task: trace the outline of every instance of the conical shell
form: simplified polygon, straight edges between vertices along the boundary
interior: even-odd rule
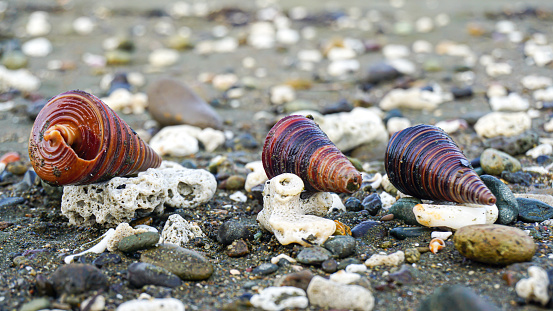
[[[390,138],[385,157],[385,167],[389,180],[397,189],[406,194],[422,199],[442,200],[463,203],[473,203],[491,205],[495,203],[496,198],[483,183],[471,167],[469,162],[455,143],[444,131],[437,127],[428,125],[417,125],[397,132]]]
[[[38,176],[47,182],[56,185],[79,185],[93,183],[109,179],[116,176],[123,176],[146,170],[151,167],[158,167],[162,159],[147,145],[138,136],[116,113],[95,96],[82,91],[75,90],[63,93],[51,99],[41,111],[35,120],[29,140],[29,154],[31,162]]]
[[[313,120],[300,115],[292,115],[282,119],[269,131],[264,144],[262,155],[262,160],[265,171],[269,179],[284,173],[292,173],[298,175],[304,182],[307,191],[322,191],[351,193],[359,189],[361,182],[361,176],[351,163],[329,139]]]

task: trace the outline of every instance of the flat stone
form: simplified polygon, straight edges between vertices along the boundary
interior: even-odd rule
[[[337,271],[337,266],[338,264],[336,260],[331,258],[324,261],[321,265],[322,270],[326,272],[327,273],[333,273]]]
[[[553,207],[541,201],[535,199],[525,198],[516,198],[519,207],[518,216],[519,220],[530,223],[535,222],[541,222],[553,218]]]
[[[220,227],[217,233],[217,238],[218,242],[222,244],[227,245],[231,244],[233,241],[241,239],[247,240],[253,238],[254,233],[258,230],[258,226],[249,222],[242,220],[230,220],[223,223]]]
[[[195,251],[187,249],[171,244],[161,244],[156,247],[143,252],[140,258],[142,262],[150,263],[168,270],[178,276],[183,280],[203,280],[209,278],[213,272],[214,269],[212,264],[202,255]]]
[[[136,288],[140,288],[146,285],[154,285],[167,287],[172,288],[180,286],[182,283],[181,279],[177,276],[169,271],[165,269],[152,264],[141,262],[137,262],[130,265],[127,270],[127,279],[130,285]]]
[[[18,204],[22,204],[25,200],[24,198],[20,197],[8,197],[0,199],[0,208],[8,207],[10,206],[14,206]]]
[[[390,230],[390,235],[391,235],[399,240],[403,240],[407,238],[423,236],[422,235],[428,232],[431,232],[432,230],[428,228],[418,227],[397,227]]]
[[[252,273],[262,275],[268,275],[273,273],[277,271],[279,267],[278,265],[270,263],[262,263],[262,264],[252,270]]]
[[[101,253],[92,263],[92,264],[99,268],[101,268],[106,265],[111,264],[118,264],[122,262],[121,258],[118,254],[110,253]]]
[[[521,184],[526,186],[530,186],[532,179],[532,175],[529,173],[521,171],[515,172],[511,172],[503,171],[501,174],[501,178],[505,180],[510,183],[517,184]]]
[[[22,305],[19,311],[36,311],[44,309],[48,309],[50,306],[50,302],[48,298],[36,298]]]
[[[526,132],[512,136],[499,136],[485,140],[484,142],[484,146],[502,151],[512,156],[524,154],[529,150],[539,144],[539,135],[534,132],[528,131]]]
[[[244,240],[240,239],[241,240],[235,240],[232,244],[227,247],[227,255],[230,257],[241,257],[246,255],[250,253],[249,252],[248,246]]]
[[[487,174],[500,176],[503,171],[507,171],[512,172],[520,171],[522,167],[520,162],[515,158],[506,153],[492,148],[487,148],[489,149],[484,150],[480,157],[481,165],[482,168]]]
[[[330,251],[333,255],[339,258],[344,258],[350,256],[354,254],[356,249],[356,243],[355,239],[351,236],[347,235],[343,235],[339,236],[334,236],[328,238],[323,245],[323,247]]]
[[[354,197],[349,197],[344,203],[345,208],[346,206],[346,211],[354,212],[358,212],[362,210],[363,210],[363,206],[360,200]]]
[[[367,220],[360,223],[354,227],[351,231],[354,238],[372,237],[375,238],[385,238],[388,234],[387,229],[379,222],[371,220]]]
[[[76,294],[80,294],[94,290],[107,289],[108,285],[108,279],[101,271],[92,265],[84,264],[70,264],[59,267],[51,276],[49,280],[52,284],[54,289],[58,295],[67,294],[67,295]]]
[[[497,223],[503,224],[505,225],[513,223],[517,219],[519,212],[519,205],[516,198],[507,185],[505,185],[502,181],[495,177],[490,175],[483,175],[479,177],[489,189],[493,193],[497,200],[496,205],[498,209],[498,216]]]
[[[158,242],[160,238],[160,234],[156,232],[144,232],[141,233],[125,237],[118,244],[118,249],[123,252],[129,253],[144,249],[150,248],[155,246]]]
[[[313,265],[318,265],[331,257],[332,253],[326,249],[322,247],[318,246],[308,247],[304,248],[298,253],[297,257],[297,261],[304,264]]]
[[[471,225],[460,228],[454,235],[453,239],[455,247],[463,256],[475,261],[491,264],[500,265],[506,265],[518,262],[530,261],[535,253],[537,247],[532,238],[523,231],[518,228],[495,224],[489,225]]]
[[[475,293],[469,288],[459,285],[446,285],[437,289],[423,301],[418,310],[421,311],[499,311],[500,309],[485,300]]]
[[[412,197],[405,198],[401,198],[394,203],[387,212],[394,215],[394,219],[402,220],[405,224],[410,225],[419,225],[413,212],[413,207],[418,204],[422,203],[422,200]]]
[[[314,275],[308,270],[306,269],[299,272],[285,275],[277,280],[275,283],[275,286],[291,286],[306,290],[310,282]]]

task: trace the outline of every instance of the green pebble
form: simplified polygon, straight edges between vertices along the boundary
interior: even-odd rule
[[[153,247],[157,244],[160,238],[159,233],[155,232],[145,232],[125,237],[121,240],[118,245],[118,249],[123,252],[131,253],[136,251]]]
[[[156,265],[165,269],[178,276],[183,280],[203,280],[210,277],[214,270],[213,265],[202,255],[195,251],[183,248],[179,246],[171,244],[161,244],[156,247],[145,251],[141,255],[140,261]]]
[[[20,69],[26,67],[28,63],[28,58],[20,51],[8,51],[3,54],[1,62],[7,69],[14,70]]]
[[[405,224],[412,225],[419,225],[413,212],[413,209],[415,205],[422,203],[422,200],[412,197],[405,198],[401,198],[394,203],[387,212],[394,215],[394,219],[398,219],[404,221]]]
[[[36,298],[26,303],[21,306],[20,311],[34,311],[51,308],[50,307],[50,302],[48,298]]]
[[[482,169],[488,174],[493,175],[499,176],[504,171],[516,172],[521,170],[522,167],[520,162],[515,158],[506,153],[492,148],[488,148],[481,154],[480,159]]]

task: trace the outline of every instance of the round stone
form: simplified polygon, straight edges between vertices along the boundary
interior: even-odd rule
[[[410,225],[419,225],[413,212],[413,207],[418,204],[422,203],[422,200],[412,197],[408,197],[404,198],[401,198],[394,203],[387,212],[394,215],[394,219],[402,220],[405,224]]]
[[[376,193],[374,193],[364,198],[362,202],[363,208],[368,211],[370,215],[375,216],[379,213],[378,212],[382,209],[382,202],[379,195]]]
[[[362,210],[363,210],[363,205],[362,205],[360,200],[354,197],[349,197],[344,203],[345,208],[346,206],[346,211],[354,212],[358,212]]]
[[[257,225],[241,220],[229,220],[222,224],[219,229],[217,233],[217,238],[218,242],[222,244],[227,245],[231,244],[233,241],[241,239],[248,240],[253,238],[253,234],[257,231]]]
[[[101,271],[92,265],[84,264],[70,264],[62,266],[55,271],[50,278],[50,280],[57,295],[68,294],[66,295],[81,294],[93,290],[107,289],[108,285],[108,279]]]
[[[322,270],[326,272],[327,273],[333,273],[337,271],[337,266],[338,264],[336,260],[332,259],[327,259],[329,260],[325,260],[321,265]]]
[[[506,265],[518,262],[530,261],[535,253],[537,247],[532,238],[523,231],[518,228],[495,224],[491,225],[471,225],[460,228],[455,234],[453,238],[454,244],[457,250],[464,256],[472,260],[489,264]]]
[[[121,240],[118,245],[118,249],[123,252],[129,253],[144,249],[150,248],[155,246],[158,242],[160,238],[159,233],[155,232],[145,232],[125,237]]]
[[[481,165],[482,169],[488,174],[493,175],[500,175],[504,171],[516,172],[521,170],[521,163],[515,158],[506,153],[492,148],[488,148],[482,153],[480,157]]]
[[[437,289],[422,302],[418,310],[421,311],[441,310],[456,311],[470,310],[471,311],[499,311],[500,309],[485,300],[471,290],[470,288],[459,285],[447,285]]]
[[[347,235],[343,235],[339,236],[330,237],[323,245],[323,247],[330,251],[333,255],[339,258],[344,258],[354,254],[356,247],[356,243],[355,239],[351,236]]]
[[[211,263],[201,254],[195,251],[187,249],[171,244],[161,244],[156,247],[143,252],[140,259],[143,262],[150,263],[168,270],[178,276],[183,280],[203,280],[209,278],[213,272],[214,269]]]
[[[322,247],[318,246],[314,246],[312,247],[308,247],[301,250],[297,256],[297,261],[304,264],[311,265],[318,265],[331,257],[333,255],[328,250]]]

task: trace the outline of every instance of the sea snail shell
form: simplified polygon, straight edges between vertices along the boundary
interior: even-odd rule
[[[304,182],[306,190],[311,192],[322,191],[352,193],[359,189],[362,180],[361,176],[348,159],[329,139],[313,120],[300,115],[292,115],[282,119],[274,125],[267,135],[262,152],[262,160],[265,171],[269,179],[284,173],[292,173],[298,175]]]
[[[390,139],[386,150],[385,161],[385,168],[391,183],[401,192],[422,199],[442,200],[463,203],[474,203],[488,205],[494,205],[497,199],[483,183],[471,167],[469,162],[455,143],[444,131],[437,127],[428,125],[417,125],[394,133]]]
[[[56,185],[77,185],[88,184],[109,179],[116,176],[123,176],[146,170],[151,167],[158,167],[161,162],[161,157],[142,141],[136,133],[111,109],[95,96],[79,90],[75,90],[60,94],[52,98],[40,112],[35,121],[30,135],[29,146],[29,154],[31,162],[37,175],[48,183]]]

